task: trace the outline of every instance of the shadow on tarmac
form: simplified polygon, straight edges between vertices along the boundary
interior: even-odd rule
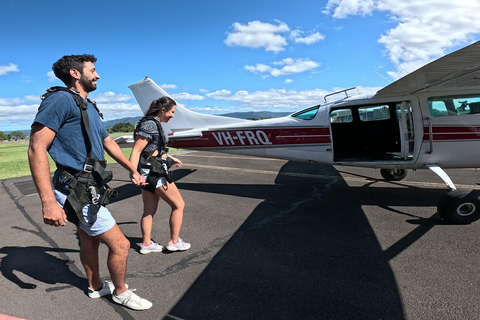
[[[38,281],[48,284],[64,284],[74,286],[84,291],[86,283],[86,279],[77,275],[69,269],[69,265],[75,262],[66,260],[55,257],[47,252],[57,253],[74,252],[80,252],[76,250],[36,246],[24,247],[16,247],[4,247],[0,248],[0,254],[7,255],[1,258],[0,270],[3,276],[7,279],[18,285],[21,289],[35,289],[36,285],[22,281],[15,273],[19,272]],[[31,267],[34,260],[35,266]]]
[[[288,162],[282,167],[272,187],[255,185],[176,183],[180,189],[264,199],[212,260],[204,271],[177,304],[164,319],[383,319],[405,319],[400,295],[389,261],[436,225],[442,223],[438,217],[423,219],[390,208],[396,205],[433,206],[446,190],[428,190],[412,187],[390,188],[349,187],[333,166],[310,165]],[[385,208],[393,214],[404,214],[419,227],[385,251],[381,247],[361,207],[370,204]],[[325,175],[326,179],[298,177],[286,174],[295,172]]]

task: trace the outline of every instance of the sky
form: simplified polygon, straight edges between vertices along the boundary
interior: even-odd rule
[[[41,101],[39,97],[48,87],[64,85],[52,74],[52,64],[64,55],[93,53],[98,59],[95,65],[100,76],[96,90],[88,97],[96,101],[106,120],[143,115],[128,85],[148,77],[164,88],[177,102],[194,111],[211,114],[250,111],[294,112],[323,102],[325,94],[356,86],[360,93],[372,93],[429,62],[468,45],[480,39],[480,0],[248,0],[236,1],[214,0],[103,0],[91,2],[4,0],[0,12],[0,131],[29,130]]]

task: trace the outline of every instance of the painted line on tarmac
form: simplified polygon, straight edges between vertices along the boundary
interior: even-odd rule
[[[201,168],[231,171],[235,171],[252,173],[296,177],[303,178],[343,180],[345,182],[376,183],[392,185],[421,187],[442,188],[448,189],[445,183],[422,182],[408,181],[387,181],[371,178],[364,178],[344,176],[328,175],[308,174],[304,173],[282,172],[267,170],[250,169],[246,168],[225,167],[196,164],[189,165],[184,165],[184,167]],[[454,184],[459,189],[480,189],[480,185],[476,185]]]

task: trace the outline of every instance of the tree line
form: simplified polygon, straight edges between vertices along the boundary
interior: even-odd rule
[[[117,123],[110,128],[109,128],[106,130],[110,133],[127,132],[132,132],[135,130],[135,126],[128,122],[119,122],[121,123]]]
[[[26,135],[22,132],[20,131],[16,131],[6,134],[5,132],[1,131],[0,132],[0,141],[9,140],[19,140],[26,139]]]

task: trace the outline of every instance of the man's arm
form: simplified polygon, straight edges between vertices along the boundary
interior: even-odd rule
[[[67,217],[63,209],[57,204],[50,181],[50,168],[48,160],[47,151],[53,140],[56,134],[56,132],[36,122],[32,127],[30,141],[28,151],[28,156],[31,173],[42,203],[42,207],[44,223],[56,226],[62,226],[66,225]]]
[[[133,165],[126,157],[119,146],[109,135],[103,141],[103,145],[106,152],[115,160],[126,169],[130,172],[132,182],[136,185],[140,186],[145,185],[145,179],[138,173],[136,169]]]

